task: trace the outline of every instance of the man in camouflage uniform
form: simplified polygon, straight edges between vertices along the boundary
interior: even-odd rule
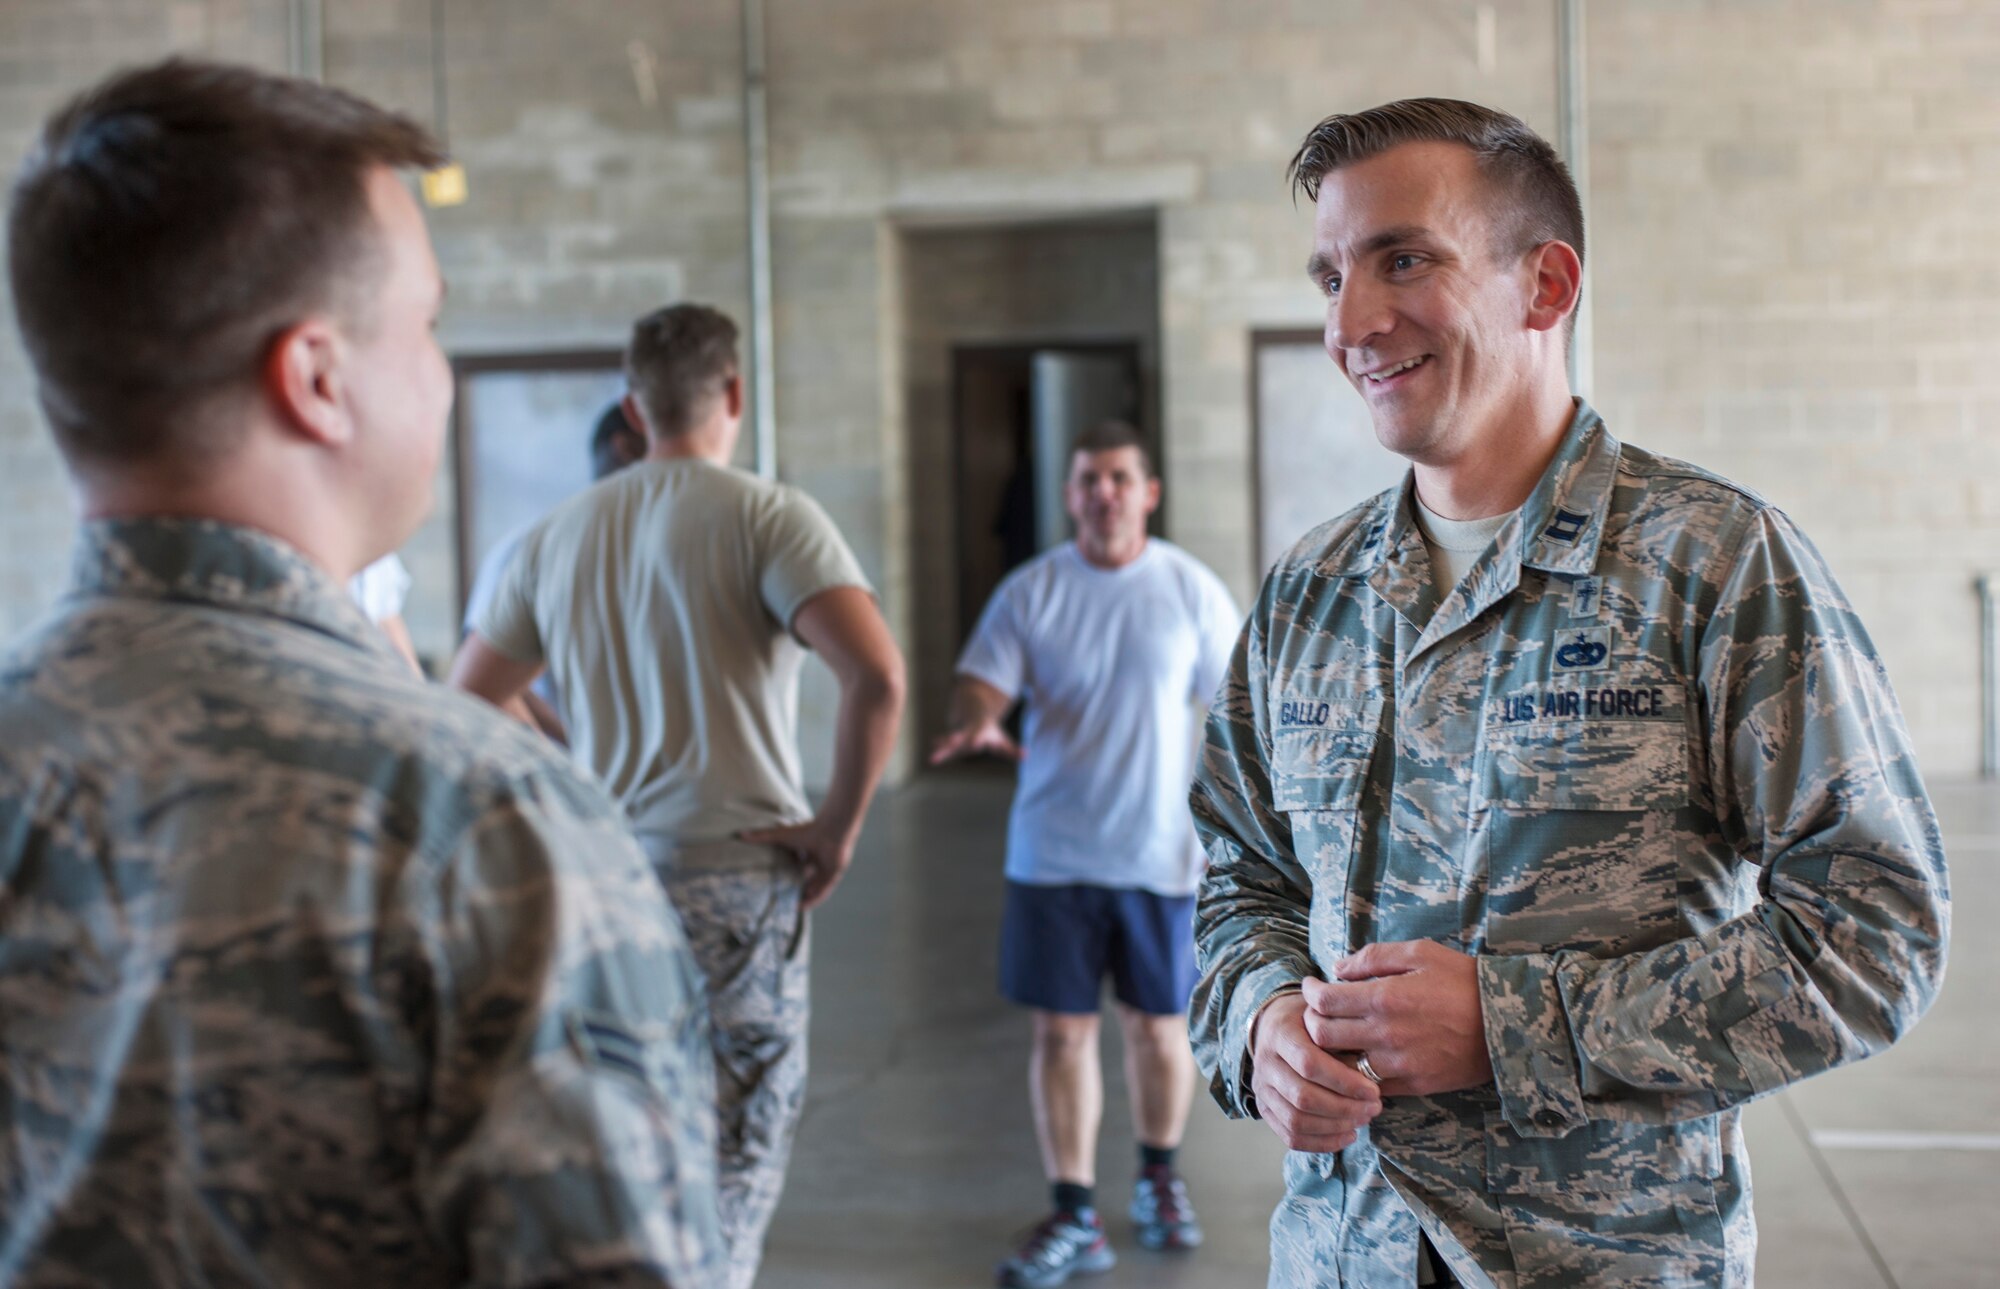
[[[1782,512],[1708,472],[1618,443],[1564,379],[1565,334],[1581,278],[1582,218],[1573,187],[1551,148],[1515,119],[1469,104],[1424,99],[1327,119],[1310,134],[1292,169],[1317,211],[1311,274],[1327,296],[1327,347],[1368,403],[1379,439],[1414,462],[1409,480],[1307,535],[1269,573],[1213,715],[1192,802],[1211,863],[1196,917],[1204,979],[1193,1003],[1198,1058],[1231,1115],[1262,1115],[1292,1149],[1272,1230],[1272,1285],[1720,1286],[1750,1283],[1755,1234],[1739,1107],[1751,1098],[1885,1048],[1933,999],[1942,971],[1948,906],[1941,841],[1888,683],[1859,622],[1812,547]]]
[[[730,467],[745,408],[733,322],[708,306],[679,303],[638,320],[627,349],[625,414],[647,437],[646,456],[561,505],[526,532],[454,667],[451,682],[504,706],[548,668],[562,693],[573,755],[603,780],[624,808],[682,917],[710,990],[720,1141],[719,1210],[732,1289],[754,1281],[803,1105],[807,1065],[809,912],[831,894],[850,863],[864,816],[892,746],[903,697],[902,659],[857,561],[823,510],[801,490]],[[831,781],[816,813],[803,792],[796,733],[800,673],[807,648],[825,659],[841,689]]]
[[[114,77],[52,118],[16,186],[8,229],[14,299],[45,407],[86,515],[70,595],[0,659],[0,1280],[11,1285],[715,1285],[719,1269],[711,1079],[698,978],[677,921],[611,801],[530,734],[481,705],[419,681],[346,595],[344,579],[407,538],[427,507],[452,389],[432,331],[441,289],[421,215],[394,168],[439,161],[421,128],[332,89],[216,65],[169,63]]]

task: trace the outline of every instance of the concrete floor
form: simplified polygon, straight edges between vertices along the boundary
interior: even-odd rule
[[[1046,1206],[1025,1091],[1026,1020],[994,992],[1001,855],[1010,780],[973,768],[886,794],[873,814],[854,873],[816,924],[812,1084],[787,1193],[772,1230],[760,1289],[951,1289],[991,1284],[991,1266]],[[1981,933],[2000,922],[2000,787],[1946,784],[1935,789],[1953,866],[1956,935],[1947,986],[1935,1009],[1909,1040],[1878,1060],[1832,1074],[1751,1106],[1747,1113],[1762,1233],[1757,1268],[1762,1289],[1958,1289],[2000,1285],[2000,1029],[1991,997],[2000,979],[2000,939]],[[1120,1266],[1078,1285],[1218,1289],[1265,1284],[1267,1219],[1279,1193],[1280,1145],[1262,1125],[1230,1122],[1200,1093],[1182,1154],[1209,1241],[1191,1257],[1166,1257],[1137,1248],[1124,1214],[1134,1151],[1112,1024],[1106,1026],[1107,1093],[1098,1190]]]

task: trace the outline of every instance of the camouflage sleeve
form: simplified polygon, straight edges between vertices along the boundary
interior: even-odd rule
[[[1759,867],[1759,901],[1744,915],[1649,952],[1602,961],[1574,953],[1486,958],[1480,964],[1489,1040],[1507,1118],[1524,1135],[1557,1135],[1590,1118],[1669,1120],[1702,1116],[1884,1049],[1915,1023],[1934,997],[1943,973],[1949,895],[1941,839],[1891,687],[1863,628],[1810,543],[1778,512],[1766,510],[1752,518],[1701,637],[1698,679],[1708,763],[1703,770],[1722,837],[1743,861]]]
[[[609,807],[578,785],[550,776],[518,784],[518,794],[478,819],[419,914],[433,958],[435,1052],[418,1182],[429,1226],[462,1257],[471,1283],[497,1286],[569,1283],[694,1287],[716,1284],[723,1257],[717,1219],[713,1072],[698,970],[656,877]]]
[[[1275,574],[1268,582],[1231,655],[1228,668],[1209,715],[1190,798],[1196,830],[1208,858],[1195,913],[1195,936],[1201,976],[1189,1006],[1195,1056],[1216,1100],[1232,1117],[1256,1117],[1257,1111],[1250,1089],[1250,1038],[1253,1021],[1266,1002],[1316,973],[1309,946],[1310,882],[1293,854],[1290,827],[1273,808],[1266,689],[1265,626],[1275,597]]]

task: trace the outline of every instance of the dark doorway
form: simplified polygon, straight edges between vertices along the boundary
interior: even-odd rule
[[[1042,551],[1067,540],[1070,528],[1062,497],[1070,441],[1086,426],[1109,418],[1139,424],[1141,407],[1140,346],[1136,340],[1085,344],[955,346],[952,356],[957,561],[958,644],[969,637],[988,598],[1008,571]]]
[[[960,222],[902,229],[897,242],[902,319],[902,396],[908,448],[912,698],[921,739],[927,743],[948,728],[957,656],[994,588],[1010,567],[1069,534],[1057,487],[1069,438],[1082,418],[1122,415],[1159,443],[1160,298],[1157,222],[1151,212],[1127,211],[984,225]],[[1058,451],[1035,450],[1037,388],[1044,403],[1078,405],[1043,418]]]

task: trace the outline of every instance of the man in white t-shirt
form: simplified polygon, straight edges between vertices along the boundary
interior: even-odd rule
[[[1094,1204],[1095,1150],[1103,1096],[1098,1050],[1100,992],[1108,974],[1117,997],[1141,1161],[1131,1212],[1142,1244],[1155,1249],[1192,1249],[1202,1237],[1174,1162],[1196,1081],[1184,1012],[1196,977],[1191,920],[1202,864],[1186,802],[1199,712],[1223,676],[1241,618],[1221,580],[1189,554],[1146,533],[1162,492],[1139,433],[1112,421],[1084,431],[1075,444],[1064,496],[1077,539],[1022,565],[999,586],[959,660],[954,729],[933,748],[932,764],[985,752],[1022,761],[1007,844],[1008,895],[1001,956],[1001,992],[1034,1013],[1031,1098],[1055,1210],[997,1270],[1000,1285],[1042,1289],[1115,1262]],[[1026,701],[1024,751],[1008,737],[1001,722],[1016,700]]]

